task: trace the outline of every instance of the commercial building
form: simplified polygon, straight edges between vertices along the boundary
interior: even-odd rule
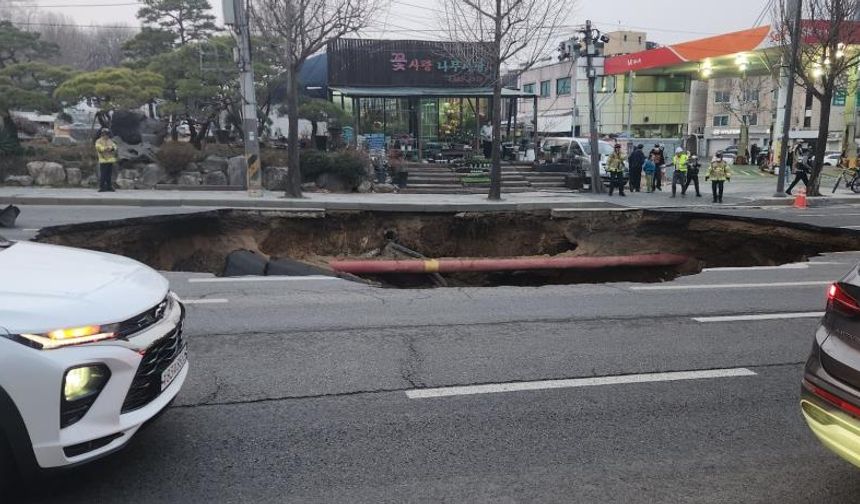
[[[354,124],[345,134],[346,139],[357,142],[361,139],[372,142],[371,148],[401,149],[405,158],[448,157],[462,157],[469,150],[478,150],[481,139],[481,131],[492,119],[492,98],[491,73],[483,44],[400,40],[337,39],[327,46],[329,98],[352,114]],[[504,88],[502,96],[503,123],[507,126],[503,136],[509,136],[517,130],[516,101],[525,101],[534,111],[536,96],[534,92]]]

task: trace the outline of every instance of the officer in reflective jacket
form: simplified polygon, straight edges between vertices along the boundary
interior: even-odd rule
[[[712,183],[713,203],[722,203],[725,181],[730,181],[731,175],[731,170],[727,163],[723,160],[723,154],[721,150],[716,153],[716,159],[712,161],[706,172],[705,180],[708,181],[710,179]]]
[[[687,154],[680,146],[675,150],[675,155],[673,159],[674,169],[674,173],[672,179],[672,197],[676,197],[677,184],[680,184],[682,196],[685,196],[686,192],[687,183],[686,179],[688,167],[687,168],[688,158]]]
[[[624,175],[623,171],[624,167],[624,158],[621,152],[621,144],[615,144],[614,151],[609,157],[606,164],[606,170],[610,176],[609,195],[612,196],[614,188],[617,187],[619,191],[619,196],[626,196],[624,192]]]

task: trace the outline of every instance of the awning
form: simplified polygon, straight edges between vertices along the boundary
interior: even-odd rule
[[[604,65],[604,74],[611,75],[622,74],[630,71],[639,72],[655,69],[671,69],[680,73],[687,71],[698,71],[698,64],[704,60],[735,57],[735,55],[769,48],[773,45],[769,36],[771,32],[770,25],[737,32],[730,33],[630,54],[606,58]],[[751,58],[750,65],[755,62]]]
[[[481,97],[493,97],[493,88],[423,87],[330,87],[331,91],[340,93],[346,96],[357,97]],[[502,97],[506,98],[515,97],[534,98],[537,94],[506,88],[502,88]]]

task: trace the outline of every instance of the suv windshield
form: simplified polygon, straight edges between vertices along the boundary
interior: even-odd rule
[[[598,149],[601,155],[608,155],[612,154],[613,150],[614,150],[612,145],[608,143],[604,142],[598,142]],[[586,154],[589,155],[591,154],[591,147],[589,142],[583,142],[583,147]]]

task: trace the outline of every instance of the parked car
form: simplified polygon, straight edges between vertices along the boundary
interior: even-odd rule
[[[802,382],[800,408],[809,427],[825,447],[852,464],[860,468],[860,274],[856,265],[849,274],[831,286],[828,291],[826,312],[816,331],[812,350],[806,364]]]
[[[841,161],[841,153],[837,152],[831,152],[825,154],[823,164],[825,166],[839,166]]]
[[[17,473],[30,479],[41,473],[82,464],[104,456],[126,445],[139,428],[166,408],[178,393],[189,372],[183,335],[184,306],[168,288],[168,281],[154,270],[131,259],[103,253],[29,242],[16,242],[0,239],[0,418],[0,496],[4,495]]]
[[[736,156],[738,155],[739,150],[737,145],[732,145],[727,147],[723,150],[724,154],[732,154]]]
[[[729,166],[733,166],[735,163],[736,159],[736,155],[731,153],[723,152],[723,159]]]
[[[590,140],[586,138],[560,137],[549,137],[542,140],[541,147],[545,159],[558,162],[565,160],[572,160],[575,166],[591,166],[591,151]],[[614,151],[614,144],[600,140],[598,144],[600,158],[599,165],[600,169],[599,174],[601,178],[606,184],[609,180],[609,175],[606,169],[606,163],[610,154]],[[624,171],[625,181],[629,176],[629,169],[625,155]]]

